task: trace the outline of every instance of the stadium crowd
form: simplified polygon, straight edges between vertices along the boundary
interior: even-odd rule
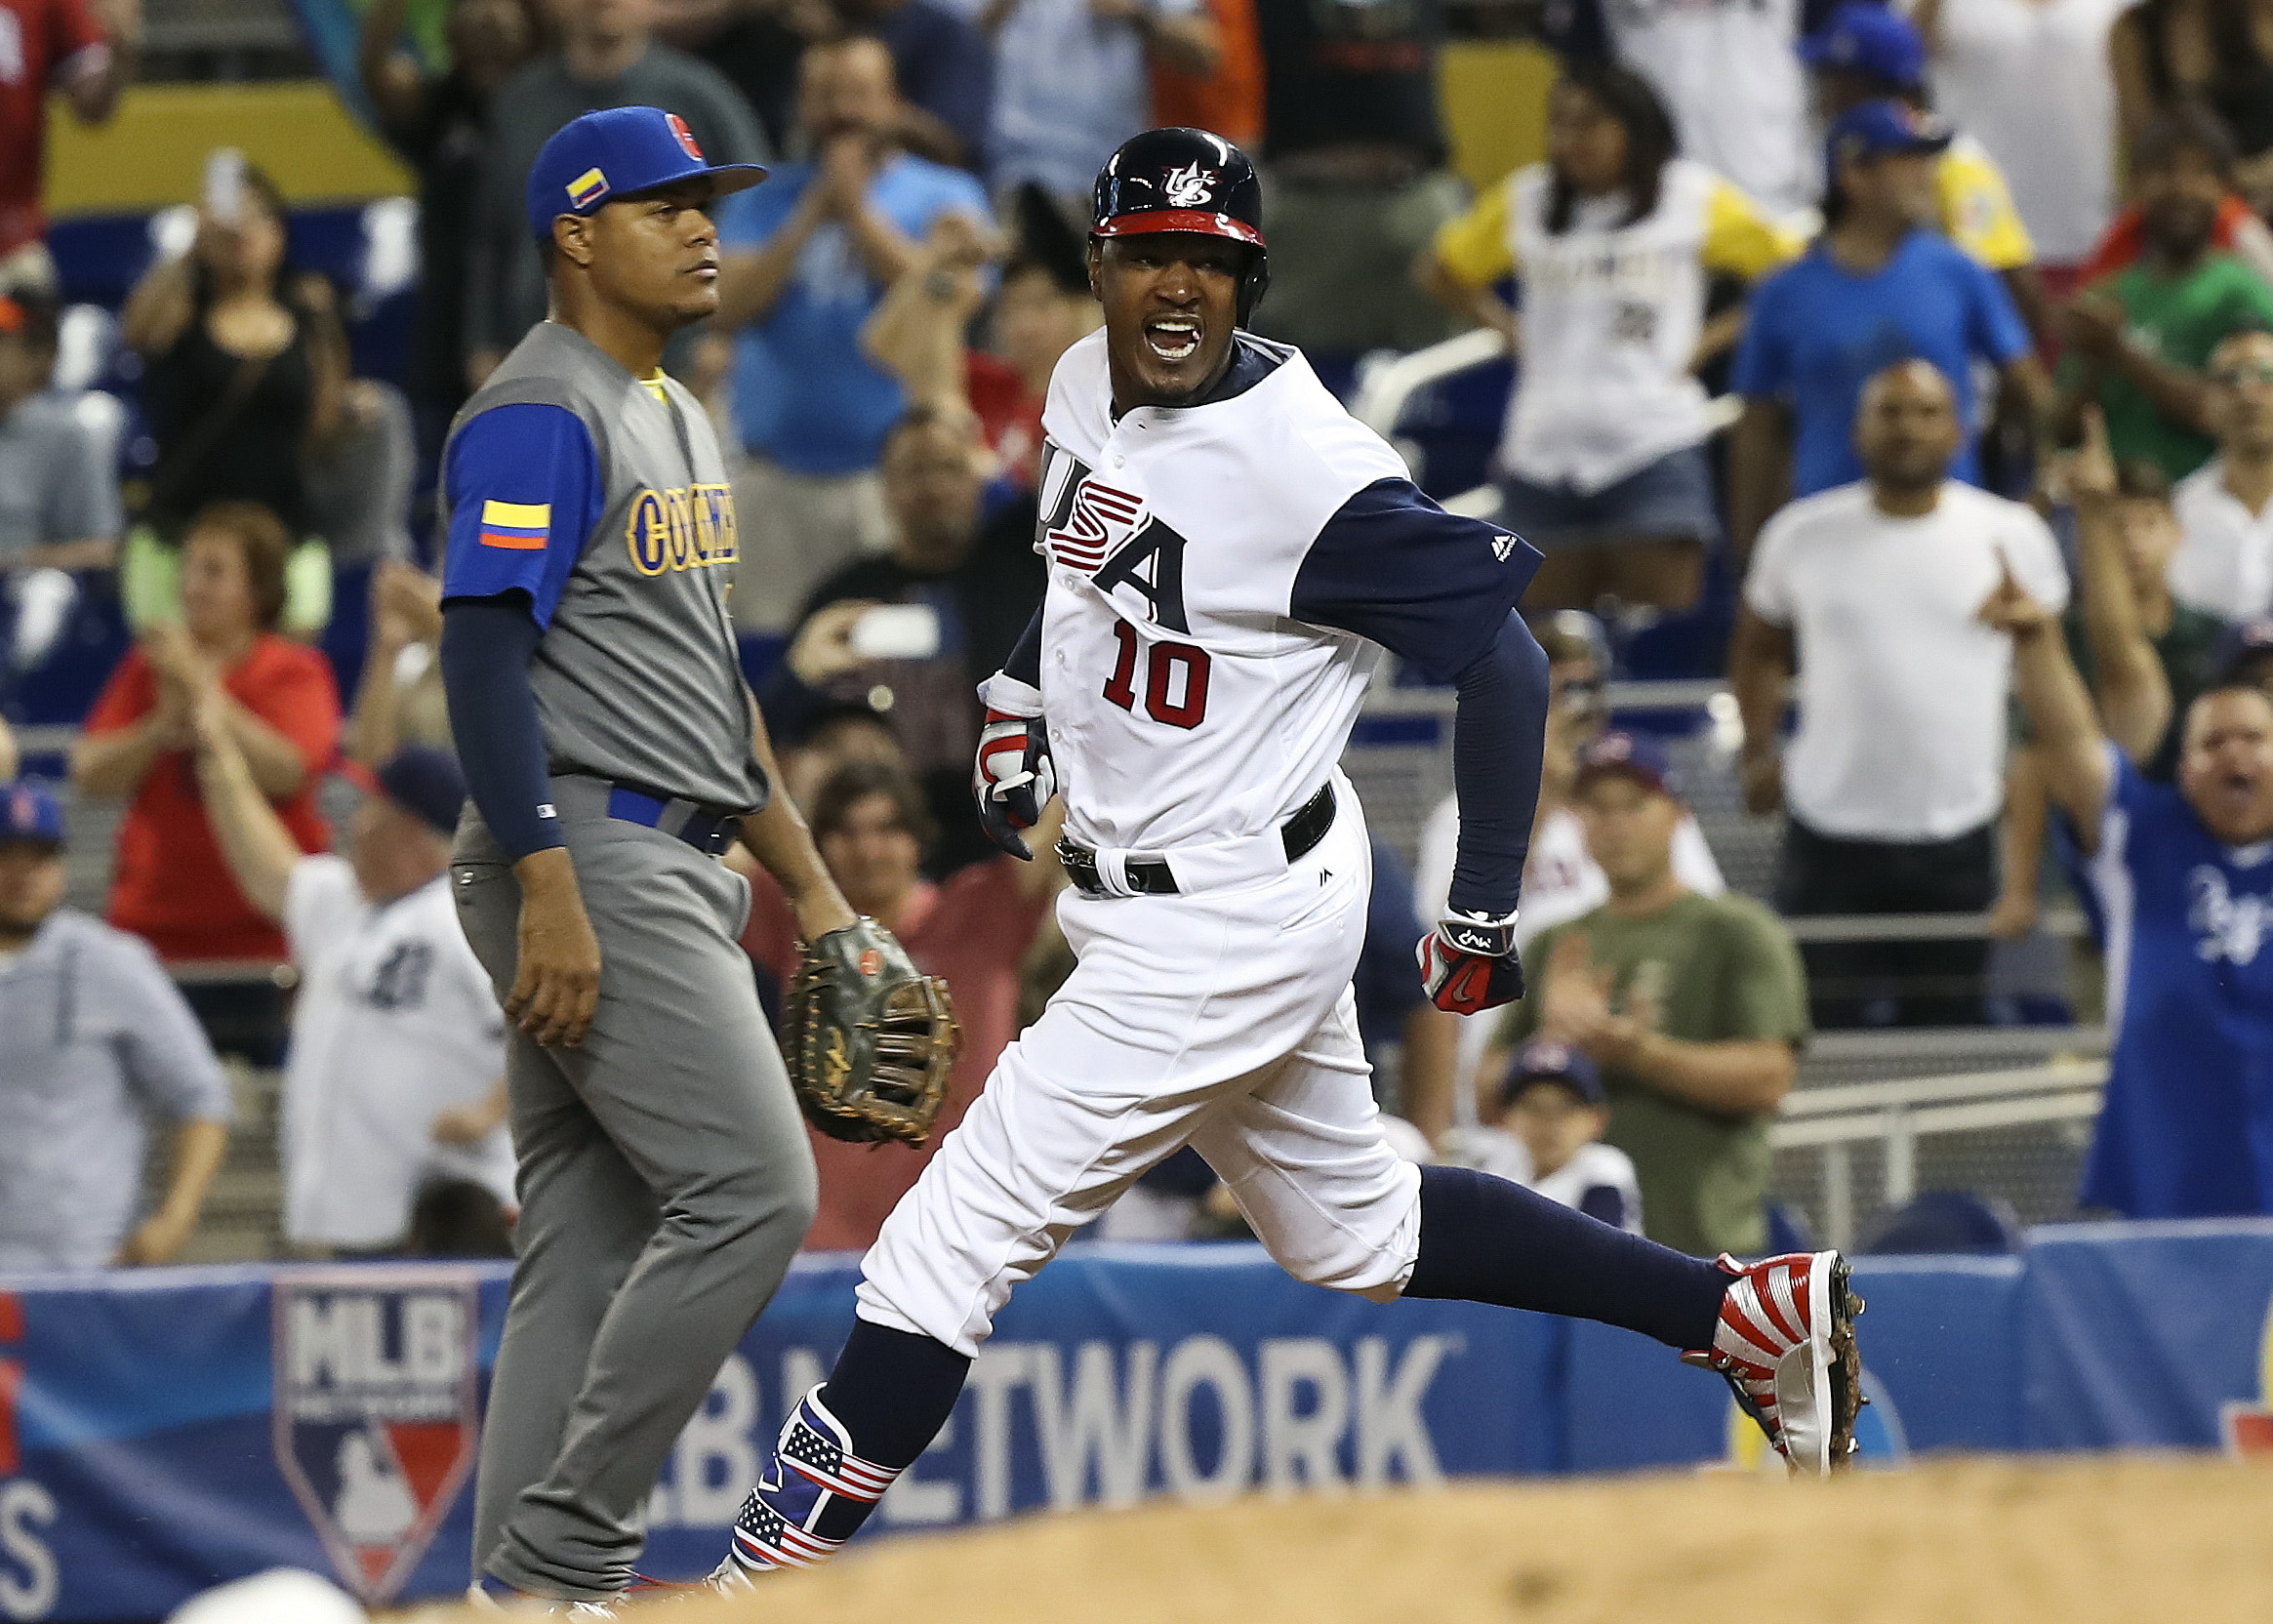
[[[1408,855],[1376,840],[1375,912],[1358,977],[1361,1027],[1409,1155],[1468,1159],[1697,1253],[1769,1246],[1773,1121],[1816,1030],[1972,1027],[2011,1015],[1989,998],[1991,958],[2069,892],[2089,915],[2112,1063],[2080,1203],[2136,1217],[2273,1211],[2273,7],[2248,0],[1555,1],[1523,17],[1561,62],[1544,109],[1544,156],[1472,195],[1452,168],[1437,72],[1445,16],[1419,0],[452,0],[442,53],[413,45],[406,0],[363,12],[354,91],[419,187],[414,315],[386,354],[357,340],[370,301],[294,263],[291,198],[235,150],[215,151],[111,321],[118,360],[64,357],[84,299],[48,246],[41,161],[48,101],[99,123],[136,70],[137,0],[0,0],[0,700],[20,724],[58,650],[111,638],[119,653],[69,740],[0,793],[0,1268],[156,1263],[181,1255],[221,1167],[245,1066],[281,1071],[281,1237],[300,1256],[507,1250],[513,1200],[500,1012],[457,924],[446,865],[464,791],[440,699],[432,524],[449,420],[545,307],[542,262],[517,203],[532,154],[569,117],[632,102],[669,108],[712,160],[771,163],[769,183],[718,205],[720,313],[668,354],[731,448],[741,548],[733,613],[795,798],[843,892],[954,988],[967,1033],[943,1129],[1068,967],[1046,828],[1031,867],[994,852],[967,807],[978,680],[999,664],[1043,590],[1037,466],[1050,367],[1098,318],[1083,267],[1088,180],[1116,143],[1152,123],[1194,123],[1254,147],[1266,165],[1272,290],[1256,320],[1354,395],[1383,357],[1483,328],[1516,362],[1482,485],[1423,461],[1435,496],[1480,505],[1547,555],[1525,603],[1553,664],[1546,771],[1522,916],[1531,995],[1500,1020],[1456,1021],[1420,1003],[1411,945],[1444,906],[1455,830],[1446,800]],[[1742,728],[1729,764],[1750,813],[1781,822],[1772,884],[1732,889],[1696,815],[1699,715],[1611,716],[1613,684],[1638,676],[1725,676]],[[924,1158],[823,1141],[817,1247],[862,1247]],[[1237,1217],[1189,1153],[1157,1168],[1100,1228],[1115,1236],[1214,1236]],[[120,807],[101,918],[66,905],[66,839],[97,802]],[[791,914],[760,874],[744,942],[769,1006],[795,959]],[[1930,933],[1796,938],[1792,919],[1964,915]]]

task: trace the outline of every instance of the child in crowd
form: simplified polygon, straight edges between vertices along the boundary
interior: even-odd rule
[[[1607,1121],[1606,1093],[1595,1065],[1583,1052],[1558,1041],[1542,1038],[1525,1043],[1515,1055],[1501,1089],[1499,1130],[1474,1136],[1482,1169],[1519,1182],[1547,1198],[1639,1236],[1643,1231],[1641,1199],[1634,1165],[1625,1153],[1600,1141]]]

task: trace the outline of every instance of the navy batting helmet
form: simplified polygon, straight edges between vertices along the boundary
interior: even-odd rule
[[[1191,232],[1227,238],[1251,248],[1238,294],[1238,320],[1244,326],[1269,284],[1267,250],[1261,227],[1261,188],[1253,164],[1240,149],[1212,133],[1191,128],[1161,128],[1143,132],[1124,142],[1110,158],[1095,182],[1090,236],[1099,239],[1157,232]]]

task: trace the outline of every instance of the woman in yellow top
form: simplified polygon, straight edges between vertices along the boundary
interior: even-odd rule
[[[1525,599],[1531,610],[1592,606],[1605,593],[1629,604],[1682,610],[1696,601],[1706,548],[1720,533],[1709,465],[1707,396],[1694,372],[1735,343],[1742,309],[1706,321],[1708,277],[1758,278],[1799,250],[1752,199],[1705,167],[1678,157],[1672,120],[1645,80],[1621,67],[1590,64],[1569,69],[1550,96],[1546,162],[1516,171],[1441,230],[1417,270],[1423,285],[1445,304],[1505,334],[1521,364],[1498,458],[1503,503],[1498,518],[1547,554]],[[1496,285],[1512,274],[1521,286],[1521,314],[1499,296]]]

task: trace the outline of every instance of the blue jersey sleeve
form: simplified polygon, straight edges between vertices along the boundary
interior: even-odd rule
[[[540,628],[548,626],[571,571],[604,509],[604,483],[589,429],[571,410],[549,404],[513,404],[490,408],[464,426],[452,439],[443,473],[452,515],[443,567],[443,600],[488,598],[518,590],[527,594],[532,615]]]
[[[1541,561],[1541,554],[1521,539],[1484,522],[1448,513],[1406,479],[1380,479],[1356,493],[1321,528],[1299,568],[1289,600],[1292,618],[1356,633],[1379,643],[1441,681],[1454,677],[1490,647]]]
[[[1776,273],[1766,280],[1754,291],[1736,356],[1732,362],[1728,386],[1731,393],[1748,399],[1780,400],[1790,396],[1794,378],[1784,320],[1791,297],[1787,273]]]
[[[2003,367],[2034,349],[2034,341],[2000,274],[1962,254],[1959,258],[1972,280],[1971,308],[1969,337],[1972,349]]]

